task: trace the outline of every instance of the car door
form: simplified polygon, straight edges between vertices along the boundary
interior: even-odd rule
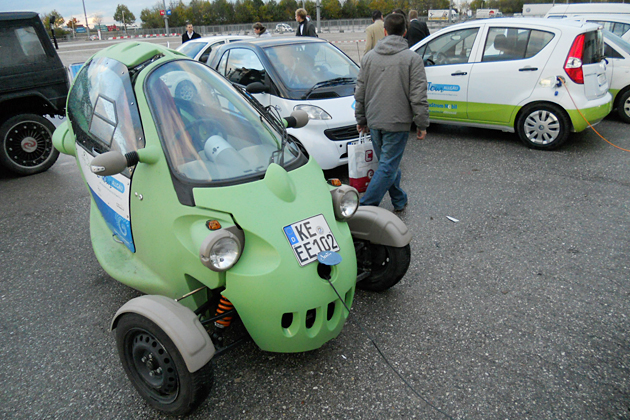
[[[479,31],[480,27],[472,27],[448,32],[423,44],[415,51],[423,57],[428,84],[428,94],[430,117],[438,119],[451,120],[467,120],[467,96],[470,72],[473,65],[469,60],[475,46],[475,40]]]
[[[231,82],[240,85],[245,88],[248,84],[259,82],[268,85],[267,71],[259,58],[255,52],[246,48],[229,48],[222,56],[217,67],[218,72]],[[264,93],[252,95],[263,105],[269,105],[269,94]]]
[[[470,75],[468,99],[468,116],[471,121],[482,123],[498,124],[509,123],[517,106],[532,94],[543,70],[553,51],[552,39],[560,35],[550,30],[539,30],[523,27],[489,26],[483,37],[483,50],[480,62],[476,63]]]
[[[114,240],[135,252],[130,213],[130,202],[132,177],[135,167],[126,168],[122,173],[111,176],[99,176],[91,171],[91,162],[95,156],[113,150],[118,151],[123,154],[136,151],[145,145],[144,136],[137,106],[127,67],[118,61],[107,58],[94,59],[80,71],[75,80],[74,86],[68,99],[68,112],[76,138],[76,151],[78,162],[94,201],[106,224],[113,234]]]

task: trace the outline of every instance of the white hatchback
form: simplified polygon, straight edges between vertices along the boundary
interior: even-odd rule
[[[217,36],[202,37],[188,41],[177,48],[176,50],[185,54],[189,57],[200,62],[204,63],[208,62],[212,52],[220,46],[231,42],[235,42],[248,39],[255,39],[251,36],[241,35],[221,35]]]
[[[607,76],[610,82],[610,86],[609,90],[613,97],[613,103],[620,118],[627,123],[630,123],[630,43],[618,36],[604,29],[605,45],[605,55],[608,62],[607,71]]]
[[[359,70],[358,65],[336,47],[324,40],[312,37],[275,37],[225,45],[218,49],[209,65],[233,83],[247,89],[263,105],[276,109],[281,116],[289,116],[293,110],[304,110],[309,116],[309,122],[304,128],[287,130],[297,144],[303,146],[325,171],[348,163],[347,147],[348,143],[358,140],[354,110],[354,89]]]
[[[428,93],[431,122],[497,129],[509,132],[517,132],[521,140],[530,147],[540,149],[552,149],[561,145],[567,138],[570,131],[578,132],[601,121],[610,111],[612,98],[608,90],[603,34],[597,25],[572,21],[534,18],[497,18],[468,22],[446,27],[411,48],[423,57],[428,81]]]

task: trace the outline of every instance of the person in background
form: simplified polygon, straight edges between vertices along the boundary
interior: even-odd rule
[[[402,15],[405,19],[405,31],[407,31],[408,27],[408,23],[406,14],[402,9],[398,8],[392,11],[392,14],[398,14]]]
[[[271,37],[270,33],[266,31],[266,27],[261,24],[260,22],[257,22],[253,25],[253,29],[255,34],[258,38],[264,38]]]
[[[307,13],[305,9],[301,8],[296,10],[295,15],[296,22],[298,22],[298,27],[296,31],[296,36],[305,36],[318,37],[315,27],[311,22],[307,20]]]
[[[378,166],[364,195],[360,200],[360,204],[378,206],[388,191],[396,213],[404,210],[408,201],[407,193],[400,188],[401,172],[399,167],[410,132],[412,122],[416,123],[417,131],[416,136],[420,141],[426,137],[426,130],[429,125],[429,109],[427,95],[427,81],[422,58],[409,49],[405,36],[406,18],[402,15],[392,13],[385,18],[384,25],[385,37],[370,51],[362,58],[355,91],[355,116],[357,123],[357,130],[361,133],[370,133],[375,153],[379,161]]]
[[[382,13],[378,10],[374,10],[372,13],[372,19],[373,23],[366,28],[366,43],[365,47],[364,54],[366,53],[375,47],[376,43],[384,37],[384,30]]]
[[[186,26],[187,31],[182,35],[182,44],[192,39],[202,38],[201,37],[201,35],[193,31],[193,25],[189,22]]]
[[[415,10],[409,10],[409,20],[410,18],[409,26],[406,37],[407,38],[409,47],[411,47],[426,37],[430,35],[430,32],[426,23],[426,22],[418,20],[418,12]]]

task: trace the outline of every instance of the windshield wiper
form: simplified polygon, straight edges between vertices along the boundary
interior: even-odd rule
[[[318,82],[306,92],[306,94],[302,96],[302,99],[306,99],[317,89],[324,87],[354,83],[356,79],[351,77],[340,77],[332,79],[326,81]]]

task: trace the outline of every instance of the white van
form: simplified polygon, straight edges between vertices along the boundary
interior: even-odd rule
[[[630,4],[618,3],[577,3],[573,4],[560,4],[553,7],[549,10],[545,16],[547,18],[563,18],[587,14],[591,15],[596,14],[602,14],[611,15],[609,14],[630,16]]]
[[[608,91],[602,30],[596,25],[562,19],[520,18],[497,18],[473,21],[450,26],[429,36],[412,47],[424,59],[428,85],[428,97],[431,123],[449,124],[496,129],[509,132],[517,132],[521,140],[529,147],[546,150],[557,148],[567,139],[569,132],[580,132],[590,125],[600,122],[611,110],[611,95]]]

